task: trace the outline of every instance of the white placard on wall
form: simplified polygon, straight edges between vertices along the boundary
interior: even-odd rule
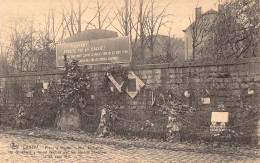
[[[228,122],[228,117],[229,113],[227,112],[212,112],[211,118],[211,122],[226,122],[224,123]]]
[[[202,104],[210,104],[210,98],[208,97],[204,98],[201,98]]]

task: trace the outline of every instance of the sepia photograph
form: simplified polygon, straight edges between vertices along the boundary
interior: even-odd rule
[[[254,0],[0,0],[0,162],[7,163],[72,163],[238,163],[260,163],[260,0]]]

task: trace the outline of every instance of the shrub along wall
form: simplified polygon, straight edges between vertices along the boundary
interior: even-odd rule
[[[192,136],[197,137],[203,137],[208,130],[211,123],[211,112],[220,111],[224,111],[229,112],[229,119],[228,126],[232,130],[245,136],[256,135],[256,128],[258,120],[258,114],[260,103],[259,97],[260,81],[260,58],[244,59],[220,62],[207,62],[177,63],[154,65],[145,65],[125,68],[135,73],[145,84],[145,85],[136,96],[133,100],[126,92],[119,93],[110,81],[107,81],[111,87],[111,94],[113,97],[107,102],[118,105],[115,111],[117,114],[117,120],[112,125],[112,129],[115,133],[125,135],[134,135],[165,138],[167,130],[167,117],[164,113],[162,108],[172,99],[177,99],[184,107],[180,111],[178,121],[182,122],[182,127],[183,139],[190,139]],[[81,127],[93,132],[97,126],[99,117],[99,99],[104,98],[105,95],[102,89],[104,82],[107,67],[101,69],[93,67],[87,70],[92,81],[92,94],[89,105],[82,113]],[[51,80],[56,81],[61,78],[62,72],[54,72],[50,73],[45,73],[30,75],[26,74],[6,76],[1,78],[1,86],[7,88],[2,90],[2,99],[7,99],[3,93],[5,91],[9,91],[14,90],[13,93],[8,93],[9,104],[18,101],[20,96],[16,93],[18,89],[27,90],[24,92],[30,92],[33,83],[40,83],[44,80]],[[119,84],[123,81],[120,73],[113,76]],[[16,88],[10,83],[23,83],[21,88]],[[187,98],[183,95],[185,91]],[[86,126],[91,126],[90,129]]]
[[[63,72],[46,72],[36,73],[36,72],[16,74],[12,74],[0,77],[0,99],[1,125],[19,127],[52,127],[54,123],[57,110],[57,106],[55,104],[56,95],[49,93],[43,93],[43,91],[47,92],[48,91],[43,89],[43,83],[54,82],[59,81],[62,77]]]
[[[161,110],[165,100],[170,96],[175,98],[185,105],[179,119],[182,122],[184,135],[189,135],[189,139],[193,133],[204,135],[208,130],[211,123],[211,112],[224,111],[229,112],[229,120],[228,127],[246,137],[255,134],[259,111],[260,102],[259,98],[260,82],[260,58],[253,58],[249,59],[245,59],[220,62],[179,63],[167,64],[138,66],[130,68],[145,84],[145,85],[133,100],[125,93],[121,93],[120,97],[112,102],[120,106],[117,112],[120,117],[114,131],[123,134],[146,134],[146,136],[165,136],[166,131],[167,119]],[[92,74],[92,78],[94,85],[95,96],[99,98],[104,94],[99,91],[104,77],[104,71],[93,70]],[[184,97],[184,91],[189,91],[190,97],[188,98]],[[210,99],[210,103],[203,102],[202,99],[206,100]]]

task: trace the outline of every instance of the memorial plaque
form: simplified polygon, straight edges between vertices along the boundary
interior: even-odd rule
[[[127,63],[131,62],[130,43],[128,35],[123,37],[111,38],[105,39],[101,39],[89,41],[86,41],[70,43],[58,44],[56,48],[56,66],[59,67],[64,67],[64,55],[67,55],[67,60],[70,61],[74,59],[75,59],[79,61],[79,66],[90,65],[104,64],[119,63]]]

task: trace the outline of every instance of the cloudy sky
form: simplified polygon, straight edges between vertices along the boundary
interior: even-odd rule
[[[43,18],[47,12],[50,4],[58,8],[64,3],[64,0],[0,0],[0,26],[4,25],[12,18],[18,16],[30,17]],[[189,17],[193,17],[191,16],[194,15],[194,8],[197,6],[202,7],[202,11],[205,12],[211,9],[211,8],[217,10],[217,6],[220,0],[160,0],[160,4],[163,6],[164,5],[170,4],[167,11],[168,13],[173,15],[172,32],[176,37],[183,37],[183,33],[182,30],[186,28],[190,24]],[[118,3],[123,3],[123,0],[114,0]],[[166,29],[161,32],[161,34],[167,34]],[[0,28],[2,33],[4,28]]]

